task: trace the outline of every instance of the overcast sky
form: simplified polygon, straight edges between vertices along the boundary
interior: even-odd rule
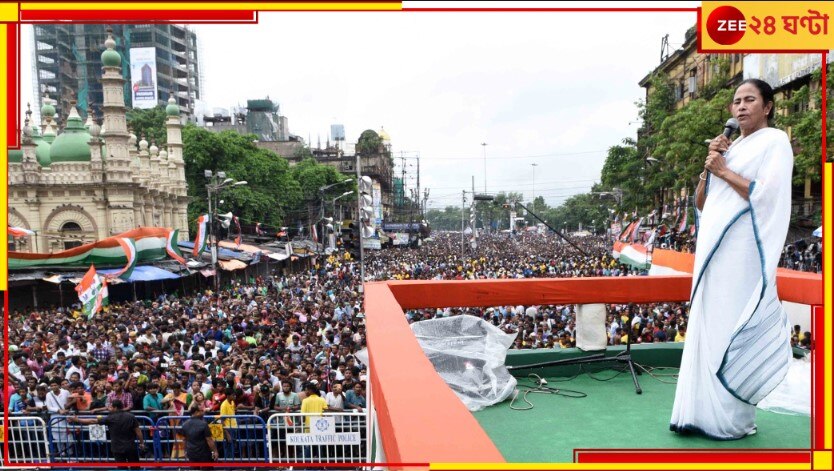
[[[325,142],[332,123],[344,124],[348,141],[355,141],[364,129],[384,129],[390,134],[394,154],[420,155],[421,188],[430,188],[429,208],[460,203],[461,189],[470,189],[473,175],[477,192],[484,189],[484,150],[487,158],[486,183],[488,192],[513,191],[543,195],[549,204],[557,205],[570,195],[587,191],[598,179],[607,148],[637,134],[637,101],[645,96],[637,82],[658,65],[662,38],[667,33],[674,51],[682,44],[685,31],[696,23],[696,13],[454,12],[355,13],[260,13],[258,25],[195,25],[202,48],[203,94],[209,108],[245,104],[245,100],[268,96],[280,104],[282,114],[288,117],[290,133]],[[22,55],[22,102],[31,97],[31,33],[24,30]],[[605,2],[559,2],[558,6],[600,7]],[[698,6],[698,2],[651,2],[652,6]],[[410,160],[409,174],[416,175],[416,161]],[[489,2],[488,6],[524,6]],[[638,1],[628,7],[647,6]]]

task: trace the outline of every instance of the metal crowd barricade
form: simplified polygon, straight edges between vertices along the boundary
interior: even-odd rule
[[[358,462],[367,462],[368,445],[367,426],[368,414],[364,412],[337,412],[318,414],[288,413],[277,413],[268,418],[267,425],[270,463],[328,462],[343,463]],[[325,418],[324,423],[318,423],[318,418]]]
[[[99,433],[103,430],[94,425],[84,425],[68,422],[67,416],[55,415],[49,419],[48,433],[51,463],[101,462],[114,460],[111,450],[110,432],[105,426],[103,434]],[[135,416],[139,422],[146,444],[152,443],[154,432],[154,422],[146,416]],[[144,454],[140,454],[140,461],[154,462],[158,456],[151,450]],[[97,415],[80,415],[77,417],[88,418],[99,417]]]
[[[47,442],[47,427],[43,418],[34,416],[18,416],[14,415],[9,417],[8,431],[9,453],[9,463],[0,462],[1,466],[12,466],[19,463],[49,463],[49,456]],[[0,433],[5,426],[2,415],[0,417]],[[0,453],[0,460],[2,460],[2,453]],[[0,434],[0,443],[3,441]]]
[[[209,423],[216,441],[219,454],[219,462],[267,462],[267,434],[266,425],[261,417],[253,415],[207,416],[203,418]],[[181,416],[160,417],[156,424],[154,440],[159,462],[173,462],[188,461],[185,452],[185,437],[178,433],[180,428],[189,417]]]

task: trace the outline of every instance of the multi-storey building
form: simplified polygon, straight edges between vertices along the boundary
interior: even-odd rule
[[[41,107],[45,104],[42,99],[45,95],[57,101],[56,109],[60,117],[69,117],[71,102],[75,102],[82,116],[86,118],[86,111],[90,104],[103,103],[102,74],[98,59],[104,49],[104,43],[107,37],[105,25],[61,23],[57,24],[38,24],[34,26],[33,66],[34,70],[33,78]],[[156,75],[152,80],[157,92],[155,105],[166,105],[172,96],[181,113],[188,115],[193,114],[195,101],[201,99],[202,82],[196,34],[186,26],[169,24],[126,24],[112,26],[116,52],[121,56],[124,67],[121,74],[126,81],[123,86],[124,101],[128,108],[134,107],[131,80],[131,67],[132,51],[141,48],[154,48]]]

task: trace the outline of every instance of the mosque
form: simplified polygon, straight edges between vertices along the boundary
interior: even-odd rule
[[[125,81],[122,75],[122,57],[115,49],[115,41],[110,31],[102,55],[103,125],[95,123],[90,112],[85,123],[73,103],[62,132],[58,130],[55,118],[56,110],[51,100],[45,100],[41,110],[42,121],[39,126],[30,122],[31,110],[27,110],[20,150],[8,150],[8,225],[33,230],[36,235],[10,240],[9,250],[46,253],[65,250],[140,227],[169,227],[180,230],[180,240],[188,240],[187,193],[180,110],[171,97],[166,108],[167,143],[158,146],[128,132],[123,90]]]

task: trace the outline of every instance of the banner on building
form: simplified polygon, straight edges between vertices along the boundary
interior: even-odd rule
[[[156,47],[147,47],[143,48],[130,48],[130,66],[132,94],[132,108],[148,109],[156,107],[158,103],[156,54]]]

